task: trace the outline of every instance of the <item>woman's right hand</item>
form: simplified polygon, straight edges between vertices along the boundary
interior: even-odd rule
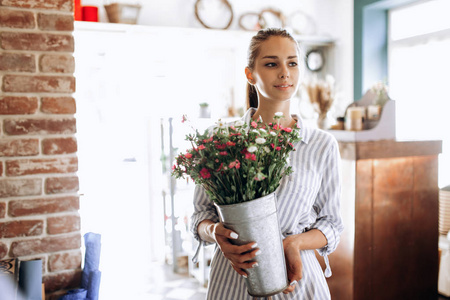
[[[215,240],[223,254],[230,262],[235,271],[247,279],[247,274],[245,270],[251,268],[259,266],[256,261],[252,261],[260,252],[259,248],[257,248],[257,244],[254,242],[239,246],[231,243],[230,240],[237,239],[238,235],[230,229],[225,228],[222,223],[218,222],[219,223],[210,224],[208,230],[211,237]]]

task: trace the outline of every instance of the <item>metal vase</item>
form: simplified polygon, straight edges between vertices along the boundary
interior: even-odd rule
[[[288,281],[281,233],[278,218],[276,204],[276,196],[274,192],[264,197],[242,203],[227,205],[216,205],[221,220],[226,228],[230,229],[236,232],[239,236],[237,240],[231,240],[232,244],[241,245],[251,242],[256,242],[262,253],[253,259],[259,263],[256,268],[246,269],[248,276],[245,280],[248,292],[251,296],[258,297],[267,297],[281,292],[289,286]]]

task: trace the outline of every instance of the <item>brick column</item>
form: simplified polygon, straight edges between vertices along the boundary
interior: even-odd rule
[[[55,299],[67,289],[79,287],[81,275],[81,245],[77,167],[76,121],[74,117],[76,105],[72,94],[75,90],[74,66],[73,11],[73,0],[0,0],[0,259],[15,258],[26,260],[39,258],[43,260],[43,279],[49,299]]]

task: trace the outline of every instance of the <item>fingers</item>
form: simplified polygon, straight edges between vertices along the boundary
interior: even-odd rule
[[[246,269],[258,266],[257,265],[257,261],[254,259],[262,252],[257,247],[256,243],[251,243],[240,246],[234,245],[230,243],[222,243],[218,241],[220,247],[224,255],[236,268]]]
[[[243,245],[236,245],[229,240],[234,240],[238,238],[238,234],[231,230],[224,227],[222,223],[216,223],[214,230],[214,234],[216,241],[224,254],[239,255],[250,254],[240,259],[248,260],[254,257],[256,252],[252,252],[256,249],[257,245],[254,241]]]
[[[216,223],[214,226],[214,233],[215,239],[220,249],[224,255],[230,262],[235,271],[245,278],[247,277],[246,269],[257,267],[259,263],[254,259],[261,253],[261,249],[257,248],[257,243],[253,242],[242,245],[236,245],[232,244],[230,240],[234,240],[238,238],[238,234],[231,230],[226,228],[220,223]]]
[[[231,264],[233,268],[237,273],[245,278],[248,278],[248,274],[245,272],[246,271],[242,269],[237,267],[232,264]]]
[[[218,235],[226,237],[234,240],[238,238],[238,234],[235,232],[231,230],[226,228],[222,223],[216,223],[214,231],[215,234]]]
[[[235,271],[246,279],[248,276],[247,272],[245,270],[247,269],[254,268],[258,267],[258,262],[253,259],[262,252],[261,251],[261,250],[257,248],[249,252],[247,252],[243,254],[233,255],[231,254],[225,255],[226,257],[230,262]],[[254,246],[257,243],[253,243]],[[252,259],[251,261],[248,259]]]
[[[295,290],[295,286],[296,286],[298,282],[295,280],[293,281],[292,281],[288,287],[282,292],[285,294],[287,294]]]

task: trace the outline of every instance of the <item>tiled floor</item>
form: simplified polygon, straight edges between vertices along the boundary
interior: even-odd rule
[[[151,282],[146,291],[147,299],[158,300],[202,300],[206,299],[206,288],[202,287],[200,283],[194,278],[188,275],[176,274],[173,273],[171,267],[161,264],[153,264],[152,269]]]
[[[162,300],[206,300],[206,288],[202,287],[196,279],[189,276],[190,275],[174,274],[172,271],[171,267],[163,264],[154,264],[152,267],[151,283],[147,286],[145,294],[141,299]],[[450,300],[450,298],[439,295],[437,300]]]

